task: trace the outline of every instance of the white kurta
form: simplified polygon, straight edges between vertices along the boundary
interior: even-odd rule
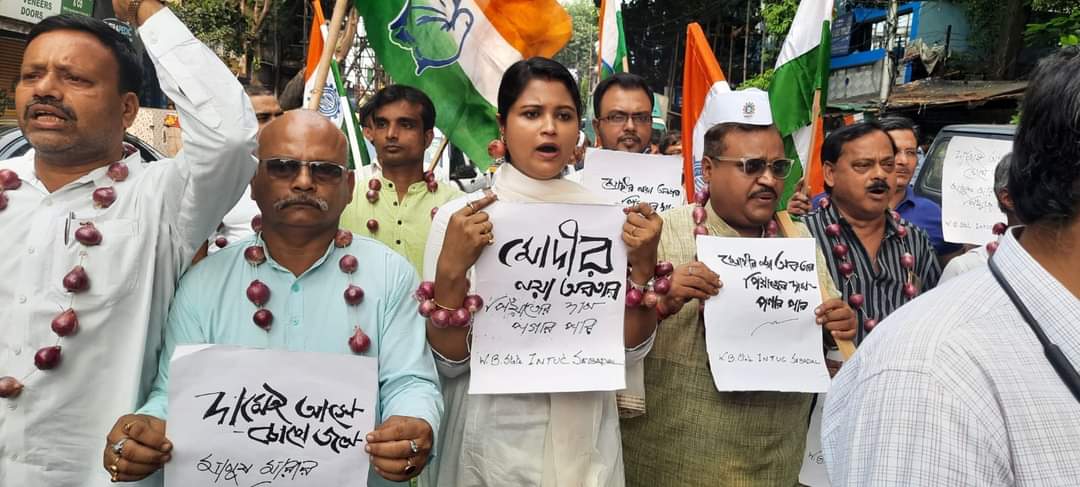
[[[625,486],[616,392],[496,395],[468,395],[469,361],[449,361],[435,352],[435,358],[442,380],[445,408],[437,465],[439,487],[620,487]],[[509,164],[503,164],[496,173],[493,189],[500,201],[531,202],[596,203],[598,199],[578,184],[561,179],[542,181],[529,178]],[[424,280],[433,280],[450,215],[470,201],[483,197],[481,193],[473,193],[444,204],[433,221],[425,253]],[[653,341],[652,337],[634,349],[627,350],[626,367],[640,363],[651,348]]]
[[[165,317],[176,283],[199,246],[236,201],[255,170],[252,153],[257,124],[249,100],[227,67],[191,34],[170,10],[162,10],[147,20],[138,31],[156,67],[162,87],[180,112],[184,149],[175,159],[143,164],[136,154],[126,159],[131,174],[125,182],[113,183],[101,167],[51,193],[37,178],[32,154],[1,162],[0,167],[17,171],[23,186],[5,193],[10,203],[0,214],[0,246],[7,255],[0,263],[0,374],[18,377],[26,385],[19,398],[0,399],[0,486],[102,486],[111,484],[101,461],[106,435],[118,417],[134,410],[145,398],[155,373]],[[37,371],[32,360],[37,349],[59,343],[49,324],[61,309],[71,306],[79,315],[80,328],[76,334],[59,340],[64,361],[54,370]],[[62,286],[62,277],[81,261],[89,276],[90,288],[73,297]],[[85,247],[72,237],[81,222],[92,222],[104,235],[100,246]],[[118,197],[108,209],[93,208],[91,193],[101,186],[114,186]]]

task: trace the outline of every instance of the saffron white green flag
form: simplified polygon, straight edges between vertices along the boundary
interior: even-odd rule
[[[804,174],[808,174],[807,183],[813,193],[823,191],[821,176],[820,145],[823,140],[820,115],[826,105],[830,56],[830,26],[833,10],[833,0],[802,0],[780,52],[769,92],[774,122],[784,139],[788,157],[796,158],[802,165],[795,165],[791,175],[787,178],[785,192],[782,201],[786,204],[795,185]],[[814,107],[815,95],[818,91],[818,121],[814,121]]]
[[[486,146],[499,135],[496,117],[498,88],[504,71],[516,61],[533,56],[551,57],[566,44],[571,34],[571,18],[555,0],[353,0],[363,17],[368,39],[380,63],[396,83],[412,86],[424,91],[436,104],[436,126],[480,168],[486,168],[491,162]]]
[[[624,61],[627,55],[626,41],[621,10],[622,0],[602,0],[600,15],[599,42],[600,40],[601,79],[608,77],[615,73],[624,71]]]

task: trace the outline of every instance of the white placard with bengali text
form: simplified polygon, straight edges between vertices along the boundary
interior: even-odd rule
[[[799,475],[799,483],[808,487],[832,487],[828,477],[821,435],[821,425],[824,405],[827,397],[826,393],[816,394],[815,403],[811,414],[804,452],[803,461]],[[843,357],[839,351],[831,350],[827,353],[827,358],[837,361],[843,361]]]
[[[707,351],[715,384],[719,391],[758,391],[825,392],[830,379],[824,362],[822,328],[816,324],[813,310],[821,303],[814,238],[730,238],[710,236],[697,236],[697,251],[700,261],[720,276],[723,285],[718,295],[706,300],[704,313]]]
[[[993,190],[995,169],[1002,157],[1011,152],[1012,144],[1011,140],[1004,140],[955,136],[950,140],[943,164],[942,187],[942,227],[944,239],[949,242],[982,245],[996,239],[991,230],[995,223],[1007,221],[1004,215],[1000,210]]]
[[[367,486],[369,462],[365,449],[365,437],[376,425],[375,407],[378,396],[378,366],[375,358],[351,355],[257,349],[220,345],[178,346],[170,362],[169,409],[166,435],[174,443],[173,458],[165,467],[165,485],[180,486],[204,485],[318,487],[330,485]]]
[[[620,236],[625,217],[619,206],[497,202],[486,210],[493,222],[495,242],[484,251],[475,266],[476,291],[485,301],[483,309],[475,316],[472,328],[470,394],[505,394],[619,390],[625,387],[625,352],[623,335],[627,250]]]
[[[639,202],[649,202],[656,211],[664,211],[687,204],[687,198],[682,184],[683,160],[680,156],[668,156],[632,153],[599,149],[588,149],[586,152],[582,183],[588,189],[598,194],[608,202],[624,206],[635,204]]]

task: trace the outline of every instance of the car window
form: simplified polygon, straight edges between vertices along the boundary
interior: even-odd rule
[[[939,140],[934,146],[933,151],[929,154],[923,170],[926,174],[923,179],[921,184],[926,191],[937,195],[941,195],[941,186],[944,164],[944,160],[947,153],[948,146],[954,136],[950,135],[940,135]]]

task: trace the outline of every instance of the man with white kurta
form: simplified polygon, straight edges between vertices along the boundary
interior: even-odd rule
[[[183,150],[175,159],[146,164],[122,140],[125,129],[135,120],[142,69],[129,41],[101,21],[89,17],[63,15],[45,19],[30,31],[16,90],[17,122],[35,150],[18,158],[0,162],[0,245],[10,257],[0,261],[0,327],[0,486],[91,486],[108,484],[110,476],[100,468],[102,437],[117,416],[136,407],[145,397],[154,376],[165,317],[176,284],[197,249],[237,199],[256,168],[251,156],[257,124],[247,97],[227,67],[157,0],[113,0],[114,11],[137,27],[163,88],[182,116]]]

